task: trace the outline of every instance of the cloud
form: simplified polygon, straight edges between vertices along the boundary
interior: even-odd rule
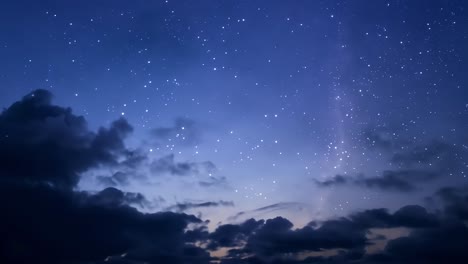
[[[169,142],[173,143],[176,142],[180,143],[182,145],[191,146],[199,144],[201,141],[201,133],[199,128],[197,124],[194,120],[184,117],[180,117],[175,120],[174,126],[170,127],[162,127],[156,128],[151,131],[151,135],[153,136],[153,140],[159,145],[163,145]]]
[[[223,200],[216,202],[211,202],[193,203],[189,202],[183,203],[178,203],[175,205],[169,207],[168,210],[179,212],[184,212],[192,209],[205,208],[211,207],[230,206],[231,208],[235,204],[231,201],[221,201]]]
[[[465,245],[468,244],[468,226],[465,224],[468,219],[468,193],[467,188],[463,187],[459,188],[450,187],[440,189],[431,199],[437,200],[438,198],[443,204],[443,211],[438,216],[438,225],[430,225],[425,228],[416,229],[408,236],[395,239],[390,241],[383,252],[375,256],[368,257],[370,263],[381,263],[385,261],[392,263],[456,263],[463,262],[468,256]],[[413,220],[420,219],[417,221],[410,221],[412,224],[426,222],[427,218],[418,213],[413,213]],[[378,259],[381,262],[371,262]]]
[[[260,226],[252,235],[248,237],[245,247],[240,251],[236,251],[235,257],[241,258],[251,254],[265,259],[309,251],[320,251],[324,249],[334,249],[338,248],[347,249],[363,248],[367,244],[366,230],[360,229],[351,221],[344,218],[336,220],[330,220],[323,223],[319,228],[315,228],[309,225],[299,229],[293,229],[293,224],[287,219],[280,217],[266,220],[264,225]]]
[[[102,173],[95,176],[97,183],[106,187],[128,186],[132,181],[137,180],[141,180],[146,178],[143,173],[141,173],[142,168],[147,168],[149,161],[149,159],[140,149],[134,150],[125,149],[122,153],[117,163],[112,165],[109,174],[105,174],[105,170],[100,172]]]
[[[12,105],[1,113],[0,120],[0,176],[3,180],[27,182],[31,183],[46,182],[53,185],[68,188],[75,186],[79,179],[79,174],[93,167],[103,164],[118,164],[118,158],[125,150],[123,139],[134,129],[123,118],[115,121],[107,128],[101,128],[96,132],[90,131],[84,118],[73,114],[71,109],[57,106],[51,104],[52,94],[45,90],[36,90]]]
[[[468,198],[468,192],[455,188],[443,189],[435,195],[435,199],[445,199],[445,210],[439,213],[430,213],[423,207],[416,205],[405,206],[392,213],[385,209],[373,209],[354,213],[346,217],[318,222],[312,222],[302,228],[294,229],[292,223],[287,219],[280,217],[259,222],[252,231],[243,234],[238,226],[227,225],[218,227],[219,230],[227,229],[219,239],[225,239],[227,247],[232,247],[227,258],[221,263],[362,263],[366,264],[391,263],[439,263],[458,262],[468,256],[464,247],[468,241],[468,228],[465,223],[465,214],[454,213],[446,208],[462,208],[465,204],[459,204],[463,199]],[[374,228],[386,228],[390,230],[396,227],[405,227],[411,230],[410,235],[390,240],[381,252],[373,253],[366,253],[365,247],[375,242],[367,236]],[[297,257],[302,254],[313,252],[320,253],[326,250],[336,251],[330,256],[308,257],[304,259]],[[445,194],[441,198],[441,193],[448,192],[449,200]]]
[[[126,168],[131,169],[135,169],[142,165],[146,160],[147,162],[148,158],[141,150],[126,150],[124,154],[125,154],[124,159],[118,163],[120,166]]]
[[[105,186],[109,186],[114,187],[120,185],[127,185],[129,182],[129,176],[128,174],[121,171],[117,171],[119,172],[116,172],[110,176],[98,176],[96,177],[97,181],[104,185]]]
[[[459,222],[455,223],[445,223],[440,228],[432,229],[419,230],[412,232],[410,236],[398,238],[389,242],[381,256],[390,260],[394,263],[460,263],[468,257],[468,253],[466,250],[466,245],[468,241],[468,229],[465,224]]]
[[[420,170],[389,170],[383,172],[382,177],[374,177],[362,179],[358,179],[354,182],[359,185],[363,185],[370,188],[379,188],[383,190],[411,191],[416,189],[415,183],[422,182],[433,179],[438,176],[436,174],[431,172]]]
[[[415,144],[411,145],[403,151],[395,151],[392,156],[391,161],[401,166],[410,168],[415,167],[430,167],[431,170],[440,174],[447,174],[451,172],[454,172],[463,167],[464,162],[468,156],[467,150],[456,144],[451,144],[437,140],[433,140],[423,145]]]
[[[168,212],[149,214],[144,214],[127,205],[133,203],[140,203],[145,200],[139,195],[123,193],[116,189],[107,189],[94,195],[80,192],[62,191],[52,187],[35,185],[3,184],[0,189],[0,200],[9,202],[0,202],[0,208],[3,216],[0,220],[1,244],[5,246],[0,261],[4,263],[20,262],[25,263],[67,263],[103,260],[108,256],[128,253],[136,259],[145,259],[150,262],[166,258],[179,263],[183,263],[185,243],[185,230],[189,224],[202,224],[201,220],[193,216]],[[152,249],[153,253],[149,256],[142,255],[142,251]]]
[[[131,205],[146,206],[148,202],[143,195],[112,188],[93,193],[74,190],[81,173],[103,165],[122,166],[122,160],[128,158],[129,150],[125,148],[124,139],[133,129],[123,118],[114,122],[107,128],[101,128],[96,132],[89,130],[83,117],[75,116],[70,109],[52,105],[50,92],[39,90],[28,95],[1,113],[0,118],[0,207],[0,242],[1,248],[0,263],[75,263],[79,264],[102,263],[192,263],[207,264],[215,262],[226,263],[374,263],[462,263],[468,256],[465,246],[468,242],[468,188],[450,187],[440,189],[430,200],[441,208],[432,212],[418,205],[407,205],[392,213],[382,208],[356,212],[347,216],[323,221],[312,221],[302,228],[295,228],[290,220],[282,217],[263,220],[250,219],[242,223],[221,225],[211,232],[207,230],[206,222],[190,214],[169,212],[143,213]],[[372,253],[366,252],[366,247],[377,241],[368,235],[376,228],[391,229],[401,227],[409,229],[410,235],[389,240],[383,251]],[[181,211],[197,208],[231,206],[231,202],[214,202],[178,204],[173,207]],[[253,211],[260,212],[295,207],[296,203],[276,203]],[[226,250],[227,256],[218,257],[209,255],[212,250]],[[427,176],[401,173],[407,177],[415,177],[417,182]],[[348,178],[337,178],[336,182],[349,182]],[[318,256],[305,257],[313,253]],[[432,160],[432,153],[426,160]]]
[[[457,219],[461,219],[465,221],[468,220],[468,187],[459,187],[461,188],[453,187],[445,187],[438,190],[435,196],[430,199],[433,200],[437,200],[442,203],[446,215]]]
[[[375,188],[383,190],[406,192],[413,191],[417,189],[416,183],[424,182],[436,178],[437,174],[429,171],[417,170],[387,170],[382,173],[382,176],[376,177],[352,176],[337,175],[330,179],[325,181],[315,181],[316,184],[321,187],[328,187],[346,185],[350,184],[363,187],[371,188]]]
[[[366,129],[363,134],[367,144],[370,148],[387,151],[391,152],[396,150],[403,149],[409,145],[411,145],[411,141],[408,139],[400,136],[400,129],[390,129],[387,127],[374,127],[371,129]]]
[[[224,176],[217,177],[213,176],[209,176],[206,180],[199,181],[199,185],[203,187],[218,187],[227,188],[228,186],[227,178]]]
[[[306,205],[302,203],[292,202],[280,202],[282,203],[277,203],[266,206],[252,210],[252,212],[262,212],[267,211],[269,212],[279,210],[289,209],[293,207],[299,208],[300,210]]]
[[[151,172],[157,175],[166,174],[174,175],[179,176],[183,176],[197,174],[204,172],[209,173],[215,170],[216,166],[212,162],[208,161],[204,162],[176,162],[173,154],[165,156],[152,162],[150,166]]]
[[[315,180],[316,184],[321,187],[326,187],[346,185],[353,185],[390,191],[408,192],[417,190],[419,185],[442,177],[452,175],[464,168],[468,153],[465,149],[456,144],[451,144],[435,140],[430,141],[423,144],[414,144],[407,140],[399,138],[394,139],[392,135],[375,131],[366,133],[367,139],[370,140],[375,148],[386,151],[390,155],[389,160],[397,169],[391,168],[383,171],[382,175],[378,176],[365,177],[364,175],[352,176],[337,175],[325,181],[319,181]]]
[[[315,182],[318,186],[325,187],[329,187],[337,185],[341,185],[348,184],[349,182],[348,176],[338,175],[337,175],[332,178],[328,180],[324,181],[319,181],[315,180]]]
[[[83,197],[86,201],[84,202],[91,204],[99,206],[105,206],[116,207],[126,205],[138,205],[141,207],[147,207],[150,203],[143,195],[139,193],[129,192],[123,192],[115,188],[109,187],[95,194],[83,193]]]
[[[428,212],[424,207],[417,205],[408,205],[398,209],[395,213],[391,214],[385,209],[371,209],[349,215],[349,218],[361,228],[369,229],[374,228],[388,228],[399,227],[418,228],[435,227],[440,223],[436,215]]]
[[[234,222],[238,221],[241,219],[246,219],[250,217],[259,217],[265,214],[272,213],[270,212],[280,211],[291,210],[302,211],[305,207],[309,206],[307,204],[295,202],[280,202],[282,203],[277,203],[262,207],[247,211],[241,211],[232,216],[228,217],[228,221]]]
[[[227,224],[219,226],[215,231],[209,234],[210,243],[208,245],[208,249],[215,250],[221,247],[236,247],[243,246],[248,237],[257,229],[264,224],[264,220],[250,219],[238,225],[232,224]]]
[[[71,109],[50,104],[52,95],[46,90],[37,90],[12,105],[0,114],[0,210],[2,214],[0,225],[2,252],[0,256],[0,263],[87,263],[105,260],[109,256],[126,254],[126,261],[131,262],[135,261],[184,263],[188,260],[208,262],[210,258],[207,252],[201,248],[195,248],[186,243],[185,234],[189,225],[204,225],[202,221],[195,216],[166,212],[147,214],[142,213],[129,205],[145,206],[147,201],[141,194],[124,192],[114,188],[109,188],[96,193],[80,192],[74,191],[81,173],[102,165],[121,166],[121,158],[128,159],[129,150],[124,146],[124,139],[133,129],[123,118],[115,121],[107,128],[101,128],[96,132],[89,130],[83,117],[74,115]]]

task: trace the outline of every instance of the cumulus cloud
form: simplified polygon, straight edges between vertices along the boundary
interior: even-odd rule
[[[365,177],[361,175],[357,176],[351,176],[337,175],[330,179],[323,181],[315,181],[318,186],[323,187],[346,185],[352,184],[353,185],[384,190],[407,192],[417,190],[417,183],[422,182],[436,178],[437,174],[433,172],[420,170],[387,170],[382,173],[382,176],[372,177]]]
[[[150,203],[143,195],[139,193],[129,192],[123,192],[120,190],[115,188],[109,187],[95,194],[91,194],[84,192],[83,195],[83,199],[85,199],[85,203],[92,204],[99,206],[109,206],[113,207],[125,205],[137,205],[141,207],[147,207]]]
[[[176,162],[173,154],[168,155],[156,160],[152,162],[150,166],[151,172],[157,175],[163,174],[167,174],[179,176],[184,176],[189,175],[198,174],[202,172],[210,173],[216,169],[215,165],[211,161],[201,162]]]
[[[234,215],[229,217],[228,220],[231,221],[237,221],[240,219],[245,219],[251,217],[256,217],[273,212],[278,211],[284,211],[288,210],[303,211],[305,207],[309,206],[308,205],[303,203],[295,202],[280,202],[282,203],[278,203],[272,204],[251,210],[247,211],[241,211]]]
[[[64,108],[51,104],[52,94],[45,90],[37,90],[25,96],[22,100],[15,103],[1,113],[0,120],[0,177],[13,181],[20,181],[32,183],[44,182],[65,188],[71,188],[79,181],[79,173],[102,164],[117,164],[119,156],[125,151],[123,140],[133,129],[124,119],[115,120],[108,128],[101,128],[96,132],[90,131],[84,118],[73,114],[70,108]]]
[[[465,161],[468,157],[468,153],[466,149],[457,144],[452,144],[435,140],[431,140],[427,142],[419,144],[413,143],[409,140],[397,137],[385,130],[371,130],[366,133],[368,142],[369,140],[373,147],[386,153],[389,155],[389,162],[393,164],[395,168],[391,168],[383,171],[381,175],[371,176],[360,175],[354,176],[336,175],[329,179],[322,181],[314,180],[319,187],[327,187],[349,185],[353,185],[390,191],[408,192],[417,190],[420,185],[437,179],[455,174],[466,166]]]
[[[428,200],[440,206],[439,210],[430,211],[418,205],[405,206],[394,212],[383,209],[373,209],[353,213],[348,216],[320,221],[312,221],[304,227],[295,228],[290,220],[282,217],[263,220],[250,219],[240,224],[222,224],[210,233],[206,227],[207,222],[182,212],[194,208],[232,206],[229,201],[175,204],[176,212],[142,213],[131,205],[145,206],[148,202],[143,195],[112,188],[93,193],[74,190],[81,173],[105,164],[119,167],[129,152],[124,143],[125,138],[133,129],[123,118],[114,122],[107,128],[100,128],[96,132],[87,128],[85,118],[73,114],[71,110],[51,104],[51,93],[38,89],[2,112],[0,116],[0,208],[2,215],[0,219],[0,263],[49,263],[53,264],[72,263],[82,264],[99,263],[197,263],[201,264],[218,263],[396,263],[462,263],[468,256],[465,246],[468,242],[468,188],[444,187]],[[410,230],[409,235],[390,240],[380,252],[368,253],[365,248],[376,241],[368,235],[376,228],[389,229],[403,227]],[[260,211],[275,210],[295,205],[280,203],[256,209]],[[215,250],[223,250],[228,253],[224,256],[210,255]],[[113,175],[116,180],[123,180],[119,175]],[[349,181],[337,177],[336,182]],[[168,172],[175,162],[169,162]]]
[[[205,208],[214,207],[219,207],[223,206],[223,207],[227,206],[231,207],[235,204],[231,201],[224,201],[220,200],[222,201],[213,202],[191,203],[193,202],[178,203],[175,205],[171,206],[167,209],[172,211],[183,212],[193,209]]]
[[[462,208],[466,208],[468,192],[455,188],[440,190],[433,198],[443,200],[445,209],[441,212],[435,213],[428,212],[424,207],[413,205],[405,206],[392,213],[385,209],[373,209],[354,213],[346,217],[318,222],[314,221],[302,228],[294,229],[290,221],[281,217],[258,222],[253,229],[248,232],[242,232],[239,225],[222,225],[211,234],[222,233],[214,237],[225,243],[217,243],[215,238],[211,243],[212,247],[223,245],[227,245],[232,248],[222,263],[363,263],[368,264],[375,263],[440,263],[459,262],[468,256],[463,246],[468,242],[468,228],[465,223],[466,216]],[[375,228],[394,228],[403,227],[411,230],[410,235],[390,240],[382,251],[375,253],[367,253],[365,247],[376,242],[367,235]],[[298,258],[301,254],[314,252],[319,253],[325,250],[332,250],[336,252],[328,256],[318,256],[303,258]]]
[[[0,116],[0,199],[0,210],[2,214],[0,225],[2,252],[0,256],[0,263],[84,263],[105,260],[108,256],[126,254],[136,261],[184,263],[186,259],[195,259],[199,253],[201,259],[209,259],[208,253],[199,247],[195,250],[185,243],[185,232],[189,225],[202,224],[201,220],[193,216],[168,212],[148,214],[141,213],[129,205],[135,204],[143,206],[148,202],[141,194],[123,192],[114,188],[109,188],[97,193],[79,192],[73,191],[82,172],[104,165],[120,166],[122,159],[128,160],[129,150],[125,147],[124,139],[133,129],[123,118],[115,121],[107,128],[101,128],[96,132],[89,130],[84,118],[73,114],[71,109],[58,106],[52,104],[52,95],[46,90],[38,90],[29,94],[2,112]]]
[[[197,217],[167,212],[163,213],[144,214],[129,206],[128,203],[141,202],[141,197],[123,194],[117,190],[106,190],[95,195],[62,191],[46,186],[2,185],[0,196],[3,201],[13,198],[13,202],[1,202],[0,208],[4,214],[0,222],[0,230],[2,234],[0,240],[4,250],[0,259],[2,263],[68,263],[104,260],[108,256],[129,253],[138,256],[141,249],[152,248],[155,253],[150,257],[154,260],[165,257],[176,260],[183,258],[181,254],[185,246],[184,239],[185,230],[189,224],[202,223]]]
[[[170,142],[176,142],[182,145],[191,146],[199,144],[201,140],[201,134],[200,129],[198,125],[194,120],[187,118],[183,117],[179,117],[174,121],[174,125],[169,127],[159,127],[152,130],[151,134],[155,143],[164,145]]]
[[[121,171],[118,171],[116,172],[110,176],[97,176],[96,179],[102,184],[106,186],[109,186],[114,187],[120,185],[127,185],[129,182],[129,176],[128,174]]]
[[[219,177],[213,176],[211,176],[203,180],[199,181],[199,185],[203,187],[214,187],[227,188],[229,185],[226,177],[224,176],[217,176]]]

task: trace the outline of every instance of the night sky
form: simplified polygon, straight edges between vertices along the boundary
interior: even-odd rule
[[[94,0],[70,1],[48,0],[7,0],[0,2],[0,154],[0,259],[2,263],[155,263],[457,263],[468,256],[462,245],[468,245],[468,3],[463,0],[368,0],[343,1],[269,0]]]

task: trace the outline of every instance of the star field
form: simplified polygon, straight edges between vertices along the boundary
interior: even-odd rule
[[[0,9],[0,106],[7,109],[15,102],[41,88],[53,93],[53,104],[72,108],[73,114],[84,118],[90,131],[99,131],[100,127],[111,127],[115,120],[126,120],[132,127],[131,135],[125,137],[126,152],[111,163],[82,170],[74,191],[97,193],[108,187],[145,196],[148,203],[135,206],[142,212],[186,212],[211,221],[208,225],[210,232],[222,223],[240,223],[252,217],[265,219],[282,216],[297,227],[305,227],[312,220],[324,220],[374,208],[387,208],[393,212],[408,204],[427,205],[427,198],[443,187],[456,187],[467,185],[468,163],[468,79],[465,72],[468,58],[468,27],[467,4],[463,1],[363,1],[213,1],[144,1],[34,1],[21,0],[3,2]]]

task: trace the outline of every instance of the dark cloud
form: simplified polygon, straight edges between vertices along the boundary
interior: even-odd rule
[[[403,133],[398,129],[391,129],[387,127],[374,127],[366,130],[362,133],[364,137],[368,146],[372,148],[377,150],[392,151],[398,150],[406,147],[411,144],[411,141],[406,138],[399,136]]]
[[[438,200],[441,202],[447,216],[466,221],[468,220],[468,187],[463,187],[459,188],[453,187],[446,187],[439,190],[436,194],[436,196],[432,198]]]
[[[267,212],[279,210],[289,209],[293,207],[298,208],[301,210],[305,205],[305,204],[294,202],[284,202],[280,203],[277,203],[266,206],[259,208],[253,210],[253,212],[260,212],[269,211]]]
[[[307,205],[303,203],[293,202],[280,202],[282,203],[277,203],[262,207],[247,211],[241,211],[234,215],[229,217],[228,220],[234,222],[239,220],[239,218],[256,217],[260,216],[263,214],[272,213],[270,212],[289,210],[294,209],[292,210],[302,211]]]
[[[203,187],[216,187],[227,188],[228,186],[227,178],[224,176],[217,177],[213,176],[211,176],[205,180],[199,181],[199,185]]]
[[[125,153],[124,159],[118,164],[124,168],[135,169],[142,165],[146,160],[147,162],[148,158],[141,150],[126,150]]]
[[[180,117],[175,120],[174,126],[170,127],[164,127],[156,128],[151,131],[151,135],[153,136],[153,140],[158,144],[166,144],[169,142],[173,143],[177,142],[183,145],[190,146],[199,144],[201,141],[201,135],[200,130],[197,124],[194,120],[184,117]]]
[[[468,195],[467,188],[455,188],[451,187],[440,189],[432,199],[440,199],[443,204],[443,210],[437,217],[438,224],[434,225],[432,220],[421,209],[413,210],[407,213],[407,209],[400,209],[400,213],[396,212],[394,216],[403,219],[410,217],[412,219],[406,219],[406,223],[413,225],[423,223],[427,224],[425,228],[414,229],[409,236],[397,238],[390,241],[382,253],[372,256],[367,257],[367,263],[462,263],[468,256],[465,245],[468,245],[468,228],[466,224],[468,217]]]
[[[330,220],[323,223],[319,228],[315,228],[308,226],[298,229],[292,229],[293,225],[290,221],[281,217],[267,220],[264,225],[257,230],[253,235],[248,238],[246,246],[244,248],[244,252],[251,253],[258,257],[265,257],[280,256],[286,254],[295,254],[307,251],[320,251],[324,249],[337,249],[335,248],[350,249],[365,247],[367,240],[365,230],[356,228],[356,225],[351,221],[347,219]]]
[[[350,220],[345,218],[334,220],[324,221],[317,229],[312,225],[308,225],[302,228],[297,229],[293,229],[293,225],[289,220],[280,217],[258,222],[247,232],[241,232],[240,224],[236,226],[228,225],[220,226],[213,234],[223,231],[223,236],[217,236],[218,240],[211,241],[215,245],[227,245],[236,247],[240,245],[246,245],[241,248],[230,250],[228,257],[232,259],[245,259],[252,255],[260,263],[276,263],[268,260],[280,259],[289,256],[295,256],[302,252],[320,252],[326,249],[346,249],[350,251],[361,251],[367,245],[368,241],[366,237],[367,230],[358,226],[357,224]],[[220,238],[224,239],[224,243],[216,243]]]
[[[148,214],[141,213],[129,205],[145,206],[148,202],[141,194],[124,192],[114,188],[108,188],[95,194],[73,191],[79,179],[80,173],[104,165],[121,166],[121,158],[129,160],[130,151],[126,149],[123,141],[126,135],[132,131],[131,127],[123,118],[114,122],[107,128],[101,128],[96,132],[89,130],[83,117],[73,115],[71,109],[57,106],[51,104],[51,95],[48,91],[38,90],[26,96],[20,101],[15,103],[0,114],[0,210],[2,214],[0,221],[0,263],[87,263],[105,260],[109,256],[125,255],[125,262],[182,263],[208,263],[210,257],[203,248],[195,248],[186,243],[185,234],[189,225],[199,225],[204,223],[194,216],[167,212]]]
[[[9,184],[1,186],[0,197],[1,201],[0,208],[3,216],[0,220],[0,225],[2,252],[0,259],[2,263],[69,263],[102,260],[109,256],[126,253],[131,254],[133,259],[150,261],[154,259],[167,258],[178,263],[184,263],[185,235],[185,230],[189,224],[200,224],[201,220],[193,216],[168,212],[162,213],[144,214],[127,205],[131,203],[140,203],[145,200],[139,195],[122,193],[116,189],[107,189],[95,195],[63,191],[47,186]],[[143,253],[152,249],[152,255],[146,257]]]
[[[337,175],[332,178],[328,180],[324,181],[315,181],[318,186],[325,187],[329,187],[337,185],[341,185],[348,184],[350,180],[348,178],[350,177],[341,175]]]
[[[414,144],[409,146],[403,151],[395,151],[391,160],[401,166],[407,167],[422,166],[430,165],[433,170],[439,170],[442,172],[459,169],[467,156],[466,150],[456,144],[451,144],[437,140],[432,141],[422,145]]]
[[[466,247],[468,240],[468,229],[466,225],[460,222],[455,223],[444,223],[444,225],[438,228],[419,230],[414,231],[407,237],[398,238],[389,242],[382,255],[395,263],[462,263],[468,257],[468,253]]]
[[[167,210],[175,211],[180,212],[184,212],[188,210],[195,209],[213,207],[230,206],[231,208],[235,204],[231,201],[219,201],[217,202],[211,202],[193,203],[189,202],[185,203],[177,203],[176,205],[170,206]]]
[[[51,104],[52,95],[47,90],[37,90],[27,95],[20,101],[15,103],[1,113],[0,118],[0,177],[4,180],[29,182],[30,183],[46,182],[53,185],[68,188],[73,187],[79,180],[78,174],[101,164],[117,164],[119,155],[126,150],[123,141],[126,135],[132,131],[132,127],[123,119],[116,120],[107,128],[100,128],[97,133],[90,131],[84,118],[73,114],[71,108],[63,108]]]
[[[209,235],[210,242],[208,248],[212,250],[215,250],[221,247],[235,247],[242,246],[250,235],[261,226],[264,224],[264,220],[260,220],[258,221],[254,219],[250,219],[239,225],[231,224],[227,224],[219,226],[216,230]]]
[[[345,185],[350,184],[364,187],[382,189],[380,190],[398,191],[405,192],[412,191],[417,189],[417,183],[419,183],[431,180],[437,177],[436,173],[430,171],[418,170],[387,170],[382,173],[382,176],[376,177],[364,177],[363,175],[355,176],[349,176],[337,175],[330,179],[325,181],[315,181],[318,186],[323,187],[327,187]]]
[[[215,165],[211,162],[208,161],[204,162],[176,162],[173,154],[165,156],[152,162],[150,166],[151,172],[157,175],[162,174],[167,174],[179,176],[183,176],[195,174],[198,174],[202,172],[210,173],[216,169]]]
[[[417,190],[416,183],[433,179],[438,176],[431,172],[420,170],[396,170],[392,171],[384,171],[381,177],[374,177],[361,179],[357,179],[355,182],[356,184],[365,186],[371,188],[378,188],[384,190],[409,191]]]
[[[388,263],[458,263],[467,257],[464,247],[468,241],[467,230],[463,213],[456,213],[448,208],[462,208],[464,204],[459,204],[466,196],[468,192],[462,189],[451,188],[443,189],[437,193],[435,198],[444,200],[445,208],[441,214],[430,213],[423,207],[415,205],[402,207],[392,214],[385,209],[375,209],[354,213],[348,217],[320,222],[312,222],[303,228],[293,229],[292,223],[285,219],[280,217],[263,222],[259,222],[251,232],[244,236],[239,230],[239,225],[231,225],[219,226],[219,230],[226,230],[220,238],[224,239],[226,247],[238,247],[229,251],[229,256],[221,263],[363,263],[367,264]],[[403,227],[411,229],[409,236],[397,238],[389,241],[387,245],[380,253],[366,253],[365,247],[372,244],[376,239],[370,239],[367,235],[375,228],[394,228]],[[308,257],[304,259],[297,259],[298,253],[313,252],[320,253],[324,250],[336,250],[336,253],[329,256]]]
[[[417,205],[409,205],[401,208],[391,215],[386,209],[372,209],[352,214],[348,217],[360,228],[366,229],[377,228],[389,228],[398,227],[419,228],[434,227],[438,225],[439,223],[438,217],[434,214],[429,213],[425,208]]]
[[[114,187],[120,185],[127,185],[129,182],[129,176],[128,174],[121,171],[117,171],[119,172],[116,172],[110,176],[97,176],[96,178],[98,181],[99,182],[105,186],[109,186]]]
[[[141,150],[125,150],[121,158],[118,163],[112,166],[112,171],[116,171],[109,175],[98,175],[95,177],[97,182],[106,187],[128,186],[131,182],[135,180],[140,181],[145,179],[147,177],[137,171],[148,166],[149,159],[144,154]]]
[[[468,242],[468,189],[450,187],[439,190],[430,200],[439,205],[441,209],[430,212],[423,207],[415,205],[405,206],[392,213],[385,209],[375,209],[357,212],[345,217],[317,222],[313,221],[301,228],[294,228],[292,222],[282,217],[265,220],[250,219],[240,224],[223,224],[210,233],[204,220],[180,212],[195,208],[231,206],[232,202],[189,203],[174,205],[179,212],[142,213],[131,205],[146,207],[149,202],[141,194],[121,191],[115,188],[108,188],[95,193],[74,190],[80,174],[104,164],[129,168],[141,162],[141,158],[131,159],[123,141],[126,135],[132,131],[131,126],[123,119],[113,122],[109,128],[102,128],[95,132],[88,129],[84,118],[73,115],[72,110],[52,105],[50,92],[39,90],[27,96],[4,111],[0,116],[0,213],[0,263],[48,263],[52,264],[73,263],[81,264],[90,263],[205,263],[302,263],[462,263],[468,256],[465,246]],[[433,175],[403,170],[399,173],[381,177],[387,181],[375,182],[365,178],[347,178],[340,176],[323,186],[351,183],[373,187],[402,189],[402,185],[388,182],[405,178],[409,182],[422,181]],[[389,240],[382,252],[368,253],[365,248],[383,237],[371,238],[372,228],[389,229],[403,227],[409,229],[410,235]],[[184,175],[200,164],[177,165],[172,156],[158,166],[171,174]],[[295,203],[278,203],[254,210],[254,212],[265,212],[300,206]],[[210,250],[227,249],[227,256],[218,258],[210,256]],[[113,175],[113,180],[125,182],[125,176]],[[423,160],[429,162],[437,157],[429,153]],[[300,259],[311,252],[320,255]],[[134,160],[123,166],[121,160]],[[410,161],[407,166],[414,166],[418,161]],[[448,152],[443,146],[438,153]]]
[[[127,192],[123,192],[115,188],[109,187],[93,195],[89,195],[88,193],[84,193],[83,196],[87,203],[99,206],[108,206],[115,207],[125,205],[137,205],[143,207],[147,207],[150,203],[143,195],[139,193]]]
[[[367,130],[364,134],[371,147],[377,150],[382,151],[389,156],[389,162],[397,167],[383,171],[382,175],[367,177],[363,175],[353,176],[336,175],[330,179],[323,181],[314,180],[319,187],[327,187],[345,185],[355,185],[363,187],[392,191],[408,192],[416,190],[423,184],[436,179],[453,175],[465,167],[468,156],[468,152],[459,144],[452,144],[436,140],[432,140],[421,143],[416,143],[406,138],[400,137],[398,133],[392,132],[386,128],[377,128],[379,129]]]
[[[351,184],[371,188],[377,188],[383,190],[398,191],[407,192],[417,190],[420,185],[429,181],[451,175],[458,171],[466,166],[465,161],[468,157],[468,152],[457,144],[450,144],[437,140],[433,140],[419,144],[413,143],[409,140],[397,136],[397,133],[391,133],[383,128],[376,130],[370,130],[365,133],[367,139],[372,145],[376,149],[383,151],[389,155],[389,161],[397,167],[397,169],[390,169],[383,171],[382,176],[365,177],[364,175],[352,176],[337,175],[330,179],[323,181],[315,181],[319,187],[327,187]]]
[[[440,221],[435,214],[430,213],[429,214],[425,208],[417,205],[409,205],[403,207],[396,211],[393,215],[393,226],[398,227],[421,228],[437,227]]]

